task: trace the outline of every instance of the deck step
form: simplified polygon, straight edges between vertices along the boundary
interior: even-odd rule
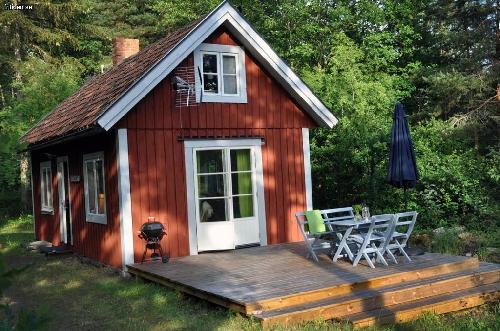
[[[429,278],[406,281],[377,288],[368,289],[347,294],[281,308],[254,313],[255,318],[259,319],[264,326],[279,324],[291,324],[316,319],[331,319],[368,311],[382,307],[391,306],[422,299],[481,286],[500,282],[500,265],[496,264],[481,263],[479,269],[471,269],[450,273],[443,274]]]
[[[355,327],[365,327],[377,324],[390,324],[406,322],[414,319],[425,312],[430,312],[438,314],[443,314],[468,309],[482,305],[488,302],[493,302],[500,299],[500,283],[494,283],[447,294],[414,301],[403,304],[392,306],[366,312],[346,316],[345,320],[350,321]]]
[[[279,309],[312,303],[327,299],[337,298],[354,293],[371,290],[393,285],[399,285],[410,282],[421,281],[428,279],[433,278],[437,275],[446,275],[461,272],[465,272],[470,273],[479,268],[479,262],[477,258],[469,258],[431,266],[417,270],[402,271],[378,277],[364,279],[360,278],[350,283],[304,292],[295,293],[285,296],[277,297],[259,301],[246,303],[246,309],[245,313],[252,314]]]

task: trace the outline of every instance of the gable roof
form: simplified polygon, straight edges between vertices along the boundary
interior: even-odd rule
[[[61,103],[23,136],[20,140],[32,145],[89,129],[97,126],[109,130],[174,69],[201,43],[222,24],[235,35],[245,47],[292,96],[296,102],[304,108],[319,125],[332,128],[338,121],[323,104],[250,25],[232,5],[225,0],[209,14],[172,33],[147,47],[135,55],[126,59],[106,72],[91,79],[76,92]]]

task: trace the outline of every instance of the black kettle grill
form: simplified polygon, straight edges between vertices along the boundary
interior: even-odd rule
[[[164,255],[161,246],[160,241],[166,234],[164,226],[162,223],[155,221],[148,221],[142,225],[138,235],[141,239],[145,240],[145,249],[141,261],[142,264],[146,257],[148,249],[152,249],[151,259],[155,260],[161,257],[162,263],[167,263],[169,259],[168,255]],[[159,254],[156,251],[158,248]]]

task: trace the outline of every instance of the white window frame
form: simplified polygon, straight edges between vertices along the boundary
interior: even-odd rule
[[[245,57],[245,53],[242,47],[229,45],[211,44],[203,43],[194,50],[194,64],[196,88],[196,101],[226,103],[247,103],[246,78]],[[213,54],[217,56],[217,67],[218,89],[218,93],[207,92],[203,91],[203,75],[202,58],[204,54]],[[224,94],[223,77],[223,55],[236,57],[236,76],[237,94]]]
[[[86,221],[89,222],[103,224],[107,224],[107,209],[106,186],[106,176],[104,154],[103,152],[95,152],[97,153],[85,154],[83,156],[83,169],[84,187],[85,205],[86,217]],[[104,214],[98,214],[90,213],[89,208],[88,180],[86,169],[86,163],[89,161],[96,161],[98,160],[102,160],[103,166],[103,181],[104,203]],[[96,173],[94,176],[95,180],[97,178]],[[97,189],[97,185],[93,186],[98,190]],[[96,193],[96,199],[97,197],[97,191]]]
[[[40,191],[41,211],[47,213],[54,213],[53,202],[53,185],[52,166],[51,161],[40,162]],[[47,188],[43,178],[45,179],[44,170],[48,169],[49,178],[48,179],[49,187],[49,192],[47,192],[47,197],[49,201],[44,201],[44,192]]]

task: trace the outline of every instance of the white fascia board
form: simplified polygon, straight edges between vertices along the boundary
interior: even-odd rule
[[[252,27],[232,6],[229,13],[231,17],[228,21],[227,27],[243,44],[266,68],[274,78],[281,82],[285,89],[295,97],[296,101],[308,111],[310,115],[320,123],[330,128],[337,124],[338,120],[314,94],[298,76],[293,71],[274,51],[271,47]]]
[[[285,88],[304,109],[321,125],[331,128],[338,122],[335,117],[291,69],[272,49],[269,45],[228,2],[224,2],[218,7],[199,24],[171,50],[134,85],[126,91],[123,96],[102,114],[96,122],[107,131],[111,128],[188,56],[211,34],[221,25],[228,21],[227,26],[251,52]]]
[[[135,84],[130,88],[98,118],[97,123],[106,130],[110,129],[124,116],[157,85],[171,72],[211,34],[227,19],[228,13],[229,3],[225,2],[218,7],[199,24],[172,49]]]

